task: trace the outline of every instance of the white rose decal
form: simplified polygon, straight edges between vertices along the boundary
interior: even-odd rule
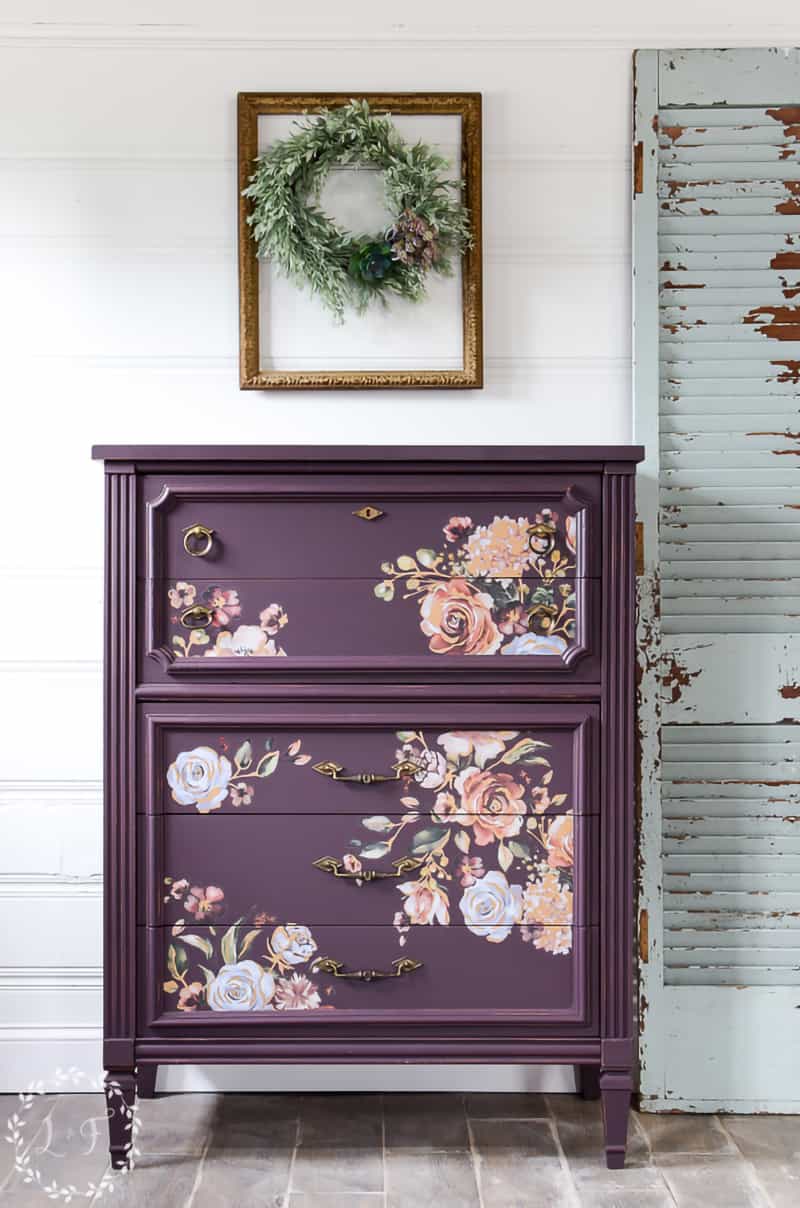
[[[276,989],[275,979],[272,973],[260,966],[254,960],[246,960],[223,966],[207,990],[207,1001],[210,1008],[216,1011],[248,1011],[273,1009],[270,1005]]]
[[[567,646],[565,639],[557,635],[543,635],[530,633],[516,637],[501,649],[501,655],[560,655],[566,650]]]
[[[307,962],[317,950],[317,946],[308,927],[289,924],[275,929],[270,940],[270,946],[273,953],[283,964],[291,966]]]
[[[210,747],[201,746],[190,751],[180,753],[167,770],[167,779],[173,799],[180,805],[195,805],[199,812],[206,813],[219,808],[228,794],[228,784],[232,774],[231,762],[224,756],[220,756]]]
[[[519,885],[509,885],[503,871],[493,870],[466,888],[459,904],[468,929],[475,934],[486,938],[489,942],[498,943],[506,939],[511,932],[512,926],[520,921],[522,909],[522,890]]]

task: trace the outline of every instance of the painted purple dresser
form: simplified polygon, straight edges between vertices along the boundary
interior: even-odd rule
[[[106,470],[105,955],[105,1045],[113,1163],[124,1166],[133,1097],[152,1095],[159,1063],[387,1062],[572,1063],[584,1095],[602,1095],[609,1166],[623,1165],[632,1068],[633,586],[633,474],[642,451],[633,447],[100,447]]]

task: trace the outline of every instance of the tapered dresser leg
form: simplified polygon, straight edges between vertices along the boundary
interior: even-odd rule
[[[626,1147],[628,1122],[632,1089],[632,1078],[630,1073],[601,1071],[599,1083],[602,1102],[606,1164],[609,1169],[620,1169],[624,1167]]]
[[[133,1117],[136,1093],[136,1076],[133,1070],[110,1070],[106,1072],[105,1085],[109,1133],[109,1149],[111,1164],[114,1169],[126,1169],[129,1165],[129,1158],[132,1141]]]
[[[600,1098],[600,1067],[596,1065],[581,1065],[574,1068],[576,1091],[584,1100],[596,1100]]]
[[[155,1096],[155,1090],[158,1068],[156,1064],[147,1064],[137,1067],[136,1084],[136,1094],[138,1099],[153,1099]]]

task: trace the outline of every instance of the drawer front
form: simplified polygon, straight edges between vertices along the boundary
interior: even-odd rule
[[[430,668],[442,665],[442,656],[482,655],[483,670],[512,663],[541,671],[563,672],[580,660],[581,673],[597,675],[596,636],[600,589],[599,580],[561,579],[545,582],[529,577],[511,580],[445,581],[391,600],[375,593],[384,586],[362,579],[272,579],[217,582],[200,578],[142,584],[142,608],[151,613],[151,632],[145,636],[145,646],[175,674],[211,675],[265,671],[277,675],[292,666],[324,666]]]
[[[142,813],[240,816],[260,813],[297,815],[350,814],[362,820],[360,854],[391,841],[393,851],[423,822],[441,832],[462,828],[480,849],[519,836],[539,818],[552,812],[597,813],[596,706],[588,704],[422,704],[382,701],[323,713],[272,705],[148,707],[140,713],[146,770],[144,791],[137,798]],[[508,815],[515,819],[510,829],[492,820]],[[393,818],[391,830],[380,816]]]
[[[393,828],[375,836],[391,849],[375,859],[360,857],[354,845],[375,834],[364,829],[362,820],[352,815],[213,815],[203,818],[168,815],[140,817],[141,870],[139,922],[193,930],[198,924],[225,927],[242,920],[251,927],[268,918],[304,919],[308,924],[391,925],[401,911],[400,928],[416,920],[432,925],[462,924],[474,916],[476,888],[485,882],[486,892],[509,886],[508,909],[521,908],[518,921],[565,926],[597,922],[595,880],[598,816],[574,817],[573,813],[547,813],[529,818],[529,827],[519,827],[514,815],[493,815],[492,824],[507,834],[502,847],[496,842],[480,844],[473,828],[455,823],[439,829],[430,817],[419,814],[416,822],[402,827],[399,817],[389,817],[379,825]]]
[[[148,515],[146,577],[185,580],[200,575],[214,579],[281,578],[386,578],[382,563],[393,563],[397,572],[415,573],[401,563],[423,550],[441,554],[447,564],[458,563],[463,576],[538,574],[556,550],[566,572],[580,578],[599,575],[599,476],[522,475],[492,476],[490,481],[461,476],[299,476],[295,478],[236,476],[144,478],[143,489]],[[191,533],[196,525],[211,531],[211,539]]]
[[[533,1022],[586,1022],[591,1014],[593,987],[589,970],[596,960],[597,928],[573,928],[568,940],[560,927],[552,937],[519,925],[499,929],[493,942],[476,936],[465,926],[441,928],[413,927],[399,948],[396,930],[389,926],[353,926],[288,924],[279,922],[263,927],[224,930],[198,927],[175,938],[167,927],[139,929],[149,976],[142,997],[143,1028],[179,1022],[186,1028],[226,1022],[281,1024],[292,1018],[326,1017],[333,1026],[338,1013],[365,1012],[424,1019],[426,1013],[443,1012],[452,1018],[480,1016],[484,1022],[501,1019],[504,1013]]]
[[[146,484],[145,491],[159,491],[151,502],[142,607],[145,619],[144,649],[173,674],[277,673],[304,666],[421,669],[452,665],[457,656],[479,656],[484,673],[492,666],[561,673],[581,661],[583,675],[596,677],[596,641],[599,509],[597,480],[589,475],[575,482],[545,475],[476,485],[474,480],[444,484],[425,479],[398,480],[391,494],[382,480],[345,487],[316,479],[287,499],[279,483],[226,479]],[[192,535],[193,525],[202,525],[206,535]]]

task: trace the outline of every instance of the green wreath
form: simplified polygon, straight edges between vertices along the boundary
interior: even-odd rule
[[[422,142],[411,145],[403,140],[388,115],[373,114],[366,100],[353,100],[348,104],[297,123],[298,132],[271,145],[255,162],[255,170],[243,194],[253,202],[248,220],[259,257],[272,260],[286,277],[310,288],[341,321],[348,305],[362,313],[375,299],[384,302],[392,295],[416,302],[424,297],[428,273],[452,275],[452,257],[462,255],[471,244],[468,213],[460,198],[463,182],[446,179],[447,161]],[[385,232],[356,236],[340,228],[319,208],[320,193],[331,166],[352,163],[376,166],[382,170],[387,209],[398,217]]]

